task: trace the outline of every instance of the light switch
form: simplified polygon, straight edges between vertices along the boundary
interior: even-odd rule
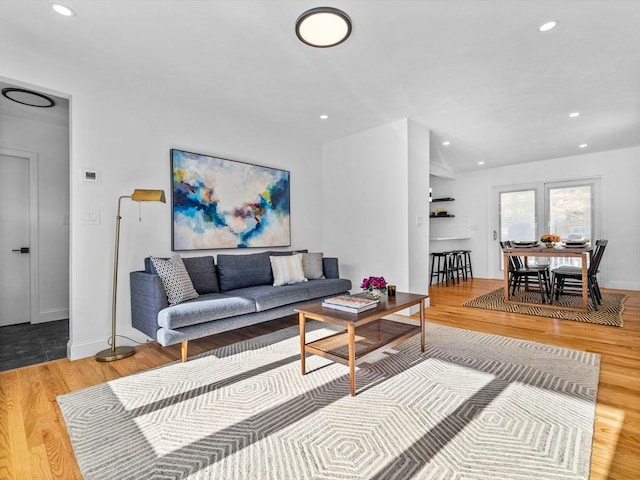
[[[422,226],[424,221],[422,216],[417,216],[416,219],[416,226]]]
[[[87,225],[100,225],[100,211],[96,209],[92,209],[90,210],[85,210],[82,217],[82,224]]]

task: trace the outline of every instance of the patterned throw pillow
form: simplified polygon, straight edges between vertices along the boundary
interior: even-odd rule
[[[304,276],[309,280],[319,279],[324,278],[323,271],[323,253],[302,253],[302,261]]]
[[[270,260],[274,278],[273,286],[278,286],[302,282],[306,282],[307,278],[305,277],[302,262],[302,253],[289,256],[270,256]]]
[[[180,256],[176,254],[168,260],[164,260],[160,258],[150,257],[154,267],[161,279],[166,292],[169,304],[174,305],[192,299],[197,298],[198,294],[194,288],[192,281],[188,273]]]

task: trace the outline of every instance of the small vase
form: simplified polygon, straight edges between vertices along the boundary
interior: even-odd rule
[[[366,290],[365,294],[367,298],[371,299],[372,300],[378,300],[381,296],[381,291],[377,289],[373,289],[369,290]]]
[[[555,244],[554,242],[545,242],[546,247],[549,248],[554,248]]]

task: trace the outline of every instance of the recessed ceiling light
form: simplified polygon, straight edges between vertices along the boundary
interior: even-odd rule
[[[551,20],[546,22],[539,26],[538,30],[541,32],[546,32],[551,30],[557,26],[558,22],[554,20]]]
[[[569,114],[570,119],[571,118],[574,118],[580,116],[580,113],[578,112],[573,112]]]
[[[329,118],[329,116],[325,114],[321,114],[319,118],[322,120],[325,120]]]
[[[479,160],[478,165],[483,165],[486,163],[484,161],[480,161]]]
[[[445,141],[441,143],[443,144],[441,145],[446,146],[448,146],[452,143],[449,141]]]
[[[352,25],[349,16],[344,12],[338,9],[331,7],[316,7],[305,12],[297,19],[295,27],[296,34],[302,42],[313,47],[324,48],[335,46],[345,41],[351,35]]]
[[[74,11],[70,8],[64,5],[60,4],[53,4],[52,7],[55,11],[61,15],[66,16],[74,16],[76,15]]]
[[[580,148],[582,149],[588,147],[588,144],[580,144],[579,147]]]

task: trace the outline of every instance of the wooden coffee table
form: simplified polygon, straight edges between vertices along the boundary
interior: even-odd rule
[[[419,333],[421,337],[421,351],[424,352],[425,344],[425,310],[424,301],[429,295],[414,294],[398,292],[395,298],[382,297],[376,309],[372,309],[358,314],[322,307],[322,303],[315,303],[294,309],[299,313],[299,320],[302,375],[306,375],[305,354],[309,353],[325,357],[342,364],[349,366],[351,395],[355,396],[355,364],[366,355],[389,348]],[[306,343],[306,320],[315,320],[345,327],[345,330],[312,342]],[[414,325],[383,318],[383,317],[419,304],[420,312],[420,325]]]

